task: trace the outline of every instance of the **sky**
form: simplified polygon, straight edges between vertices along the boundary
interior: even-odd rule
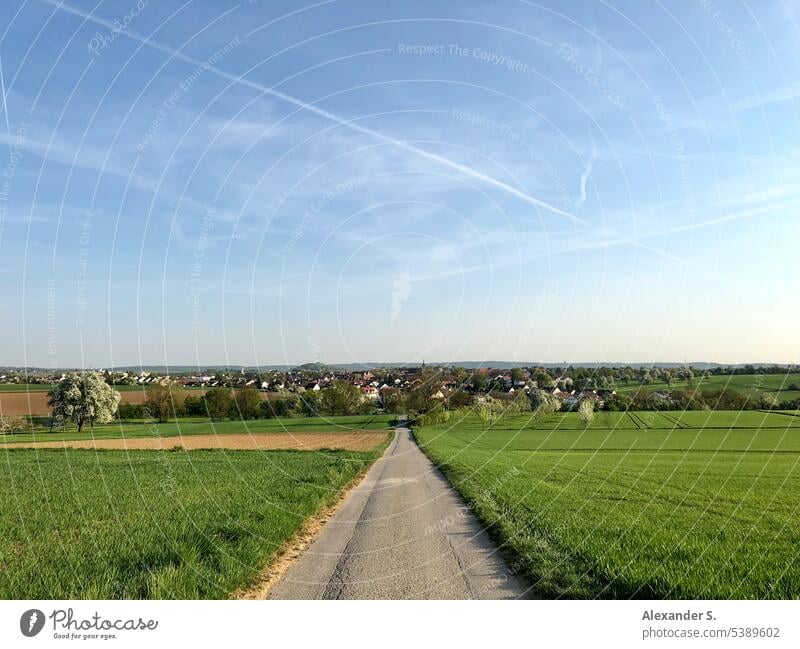
[[[678,3],[647,1],[354,2],[87,0],[4,0],[0,42],[0,365],[98,368],[136,364],[215,365],[506,360],[524,362],[800,362],[797,256],[800,227],[800,1],[697,0]]]

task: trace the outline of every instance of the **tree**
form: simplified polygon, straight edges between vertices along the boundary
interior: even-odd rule
[[[583,399],[579,402],[578,409],[579,416],[584,425],[590,424],[594,417],[594,403],[592,399]]]
[[[759,407],[763,409],[773,409],[778,408],[779,404],[779,398],[778,394],[765,392],[766,393],[762,393],[759,399]]]
[[[321,398],[320,393],[312,390],[307,390],[299,396],[298,405],[301,413],[306,416],[318,416],[320,412],[320,404]]]
[[[262,412],[262,416],[266,418],[289,416],[296,406],[298,399],[291,397],[288,398],[269,399],[263,400],[260,407]]]
[[[186,396],[183,405],[183,411],[186,416],[191,417],[207,417],[207,410],[203,396]]]
[[[454,390],[447,395],[446,401],[448,409],[454,410],[472,405],[473,399],[472,395],[462,390]]]
[[[117,414],[118,419],[123,420],[141,419],[144,418],[144,408],[143,404],[120,403],[118,407]]]
[[[213,420],[219,420],[228,417],[231,413],[234,403],[230,389],[224,388],[212,388],[206,392],[205,397],[206,409],[209,417]]]
[[[385,412],[392,414],[397,414],[405,412],[404,396],[401,390],[394,388],[386,388],[381,391],[381,400]]]
[[[117,410],[120,399],[119,393],[106,383],[99,372],[90,371],[81,373],[75,373],[67,375],[52,389],[48,393],[48,404],[51,409],[52,421],[57,418],[72,419],[80,432],[87,421],[92,427],[96,423],[106,423],[112,421]]]
[[[185,396],[184,392],[176,382],[169,381],[151,383],[146,389],[146,396],[144,404],[145,408],[151,417],[155,419],[159,422],[166,422],[172,417],[177,417],[178,413],[183,407]]]
[[[488,379],[485,373],[477,369],[472,376],[471,382],[473,389],[477,392],[482,392],[486,391],[488,384]]]
[[[8,416],[0,415],[0,435],[14,434],[15,433],[23,430],[26,426],[27,422],[22,417],[14,416]]]
[[[531,404],[534,411],[539,415],[546,416],[554,413],[560,409],[561,403],[557,397],[541,389],[531,391]]]
[[[344,381],[334,380],[329,387],[322,390],[320,400],[320,408],[325,414],[332,415],[350,415],[358,413],[361,405],[361,392],[358,387]]]
[[[523,390],[518,390],[508,404],[508,414],[514,414],[526,412],[530,412],[532,408],[531,400],[528,394]]]
[[[262,398],[258,391],[251,387],[246,387],[233,392],[233,408],[234,414],[243,420],[255,419],[259,417]]]
[[[409,412],[424,413],[441,406],[441,400],[436,397],[441,388],[441,377],[440,373],[434,370],[423,370],[418,378],[409,390],[406,397],[406,406]]]
[[[547,372],[543,369],[539,369],[534,375],[533,379],[536,383],[539,388],[551,387],[553,384],[553,377]]]

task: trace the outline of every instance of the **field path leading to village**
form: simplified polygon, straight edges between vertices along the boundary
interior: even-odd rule
[[[361,483],[353,489],[313,543],[269,593],[270,599],[507,599],[525,597],[525,587],[509,570],[492,541],[460,497],[417,445],[409,429],[401,425],[384,456],[375,463]]]

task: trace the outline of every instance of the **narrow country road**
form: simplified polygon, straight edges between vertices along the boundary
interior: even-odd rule
[[[398,427],[394,438],[383,457],[374,464],[361,484],[349,494],[309,548],[289,569],[283,579],[274,586],[269,595],[269,599],[508,599],[525,597],[525,587],[509,570],[495,546],[465,503],[416,444],[408,427]]]

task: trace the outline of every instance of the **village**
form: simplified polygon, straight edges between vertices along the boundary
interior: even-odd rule
[[[522,391],[529,394],[534,390],[542,390],[559,400],[565,410],[574,409],[584,399],[593,400],[598,408],[610,397],[616,394],[613,377],[605,374],[595,376],[583,369],[565,368],[546,370],[542,367],[499,369],[488,367],[470,370],[459,367],[427,366],[423,364],[415,367],[378,368],[361,371],[350,371],[324,366],[303,366],[283,371],[258,371],[246,368],[173,373],[149,371],[98,370],[110,386],[127,391],[159,384],[173,383],[187,390],[206,390],[217,388],[243,389],[248,388],[264,393],[264,398],[297,395],[307,392],[320,392],[337,381],[358,387],[364,400],[382,408],[391,395],[408,391],[425,382],[432,399],[446,401],[455,398],[471,403],[480,403],[487,400],[512,398]],[[13,385],[48,386],[58,383],[68,372],[30,369],[23,371],[6,371],[0,375],[0,389]]]

